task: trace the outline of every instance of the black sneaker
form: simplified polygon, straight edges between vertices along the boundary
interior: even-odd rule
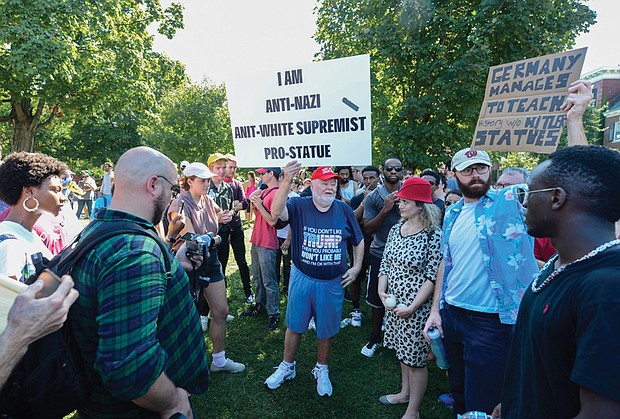
[[[271,316],[273,317],[269,317],[268,328],[268,329],[273,330],[274,330],[278,327],[279,323],[279,317]]]
[[[261,307],[259,304],[255,304],[251,306],[242,313],[241,316],[246,317],[259,315],[261,311]]]

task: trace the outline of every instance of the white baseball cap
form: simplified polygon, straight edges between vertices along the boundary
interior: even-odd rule
[[[184,170],[183,175],[187,177],[194,176],[204,179],[208,179],[213,177],[214,175],[208,168],[205,164],[197,162],[193,162],[195,163],[188,164]]]
[[[452,159],[452,169],[457,171],[461,171],[465,169],[474,164],[484,164],[491,167],[491,163],[489,155],[484,151],[471,148],[467,148],[457,152]]]

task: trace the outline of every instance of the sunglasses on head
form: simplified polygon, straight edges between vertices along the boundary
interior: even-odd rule
[[[404,169],[403,168],[402,166],[385,166],[384,169],[386,171],[393,171],[400,172]]]

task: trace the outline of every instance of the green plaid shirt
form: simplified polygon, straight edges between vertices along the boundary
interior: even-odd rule
[[[209,377],[206,348],[198,314],[190,295],[188,277],[173,257],[171,269],[172,279],[167,282],[163,255],[157,243],[150,237],[133,234],[124,234],[120,230],[117,236],[101,244],[73,267],[72,275],[80,295],[70,311],[69,318],[77,341],[87,364],[92,366],[101,379],[85,408],[80,410],[80,418],[159,418],[158,414],[143,409],[131,402],[145,394],[163,372],[178,386],[194,394],[205,393],[208,387]],[[87,240],[104,223],[119,221],[130,221],[153,228],[151,223],[127,213],[106,209],[98,212],[93,222],[85,230],[81,238]]]

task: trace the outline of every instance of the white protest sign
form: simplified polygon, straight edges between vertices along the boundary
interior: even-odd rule
[[[239,77],[226,83],[226,87],[237,163],[239,167],[272,167],[283,166],[291,160],[297,160],[305,166],[334,165],[366,165],[371,163],[371,111],[370,88],[370,55],[361,55],[263,72]]]
[[[571,83],[579,79],[587,48],[574,50],[491,67],[488,76],[484,101],[482,105],[472,144],[473,148],[498,151],[525,151],[548,153],[555,151],[566,120],[566,112],[559,110],[568,95],[567,90]]]

